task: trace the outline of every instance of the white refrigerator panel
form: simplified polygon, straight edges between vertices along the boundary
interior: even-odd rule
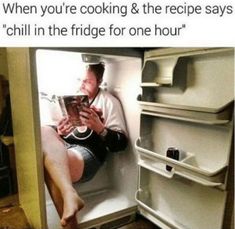
[[[166,229],[221,229],[223,226],[225,206],[227,194],[227,179],[230,154],[232,150],[233,124],[234,76],[234,49],[165,49],[146,52],[145,57],[142,74],[142,95],[137,98],[141,109],[140,135],[136,143],[136,150],[139,156],[139,185],[136,196],[140,212],[160,227]]]

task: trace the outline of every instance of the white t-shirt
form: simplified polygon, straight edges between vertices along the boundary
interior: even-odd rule
[[[103,114],[104,122],[105,127],[106,127],[112,130],[121,132],[125,134],[127,134],[123,112],[121,105],[118,99],[112,95],[108,92],[101,89],[100,90],[93,102],[90,105],[102,110]]]

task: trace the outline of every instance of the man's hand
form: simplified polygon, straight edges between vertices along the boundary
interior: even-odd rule
[[[103,131],[105,127],[103,123],[102,112],[102,111],[94,107],[86,108],[85,106],[82,111],[80,113],[80,117],[82,124],[93,130],[98,134],[99,134]]]
[[[68,135],[75,127],[73,126],[72,125],[70,122],[68,117],[65,117],[61,119],[58,124],[57,129],[58,134],[64,136]]]

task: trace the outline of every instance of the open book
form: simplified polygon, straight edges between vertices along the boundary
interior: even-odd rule
[[[65,96],[58,96],[58,100],[62,111],[63,116],[68,116],[70,121],[71,122],[73,126],[81,126],[80,115],[80,111],[85,107],[89,107],[89,103],[88,96],[86,95],[67,95]]]
[[[83,108],[84,107],[89,107],[89,103],[88,96],[86,95],[76,95],[54,96],[56,95],[51,96],[45,93],[41,92],[40,95],[40,114],[41,124],[44,125],[57,125],[58,123],[62,118],[63,117],[68,116],[70,120],[74,126],[81,126],[80,118],[80,114],[79,113]]]

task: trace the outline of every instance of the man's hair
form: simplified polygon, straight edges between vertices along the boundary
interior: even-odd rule
[[[93,72],[95,75],[98,82],[101,82],[103,78],[103,74],[105,69],[105,67],[104,63],[100,63],[98,64],[90,64],[87,66],[87,70]]]

